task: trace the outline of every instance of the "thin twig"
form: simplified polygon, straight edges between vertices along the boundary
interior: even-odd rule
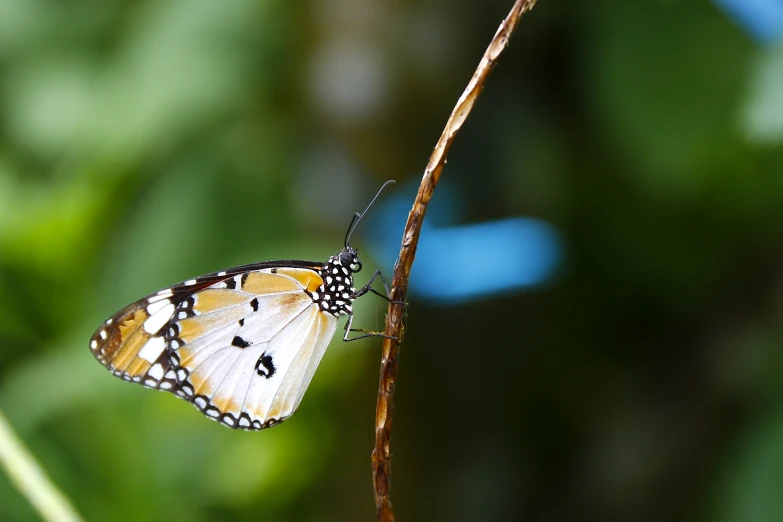
[[[391,291],[391,299],[386,320],[385,335],[391,338],[384,339],[376,413],[376,438],[372,458],[375,500],[378,521],[391,522],[394,518],[390,497],[390,480],[391,464],[390,443],[394,406],[393,402],[400,344],[403,334],[402,319],[410,274],[425,213],[446,161],[447,154],[457,133],[461,128],[483,88],[487,77],[502,52],[506,47],[520,16],[535,6],[536,0],[516,0],[509,14],[501,24],[484,54],[475,72],[452,112],[429,160],[415,200],[407,220],[399,257],[395,265]]]
[[[17,489],[24,495],[43,520],[51,522],[78,522],[82,520],[73,508],[63,493],[59,491],[33,457],[25,448],[15,435],[0,411],[0,463]]]

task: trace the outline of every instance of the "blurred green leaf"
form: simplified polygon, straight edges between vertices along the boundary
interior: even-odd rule
[[[100,192],[83,176],[63,176],[49,184],[30,177],[22,177],[5,165],[0,165],[0,254],[6,264],[39,274],[50,279],[78,273],[92,245],[91,235],[101,218],[100,212],[106,207],[109,194]]]
[[[780,494],[780,486],[783,482],[783,414],[779,411],[776,416],[771,416],[760,421],[755,429],[744,434],[744,438],[738,441],[735,452],[728,470],[728,477],[719,503],[718,520],[729,522],[773,522],[783,519],[783,499]]]
[[[777,45],[766,49],[758,58],[751,80],[751,93],[745,104],[744,119],[744,125],[748,136],[752,141],[762,144],[777,144],[783,142],[783,86],[783,41]]]
[[[592,23],[586,27],[591,31],[585,75],[592,95],[589,100],[609,137],[618,144],[618,154],[628,166],[626,171],[640,186],[661,198],[675,197],[698,198],[701,191],[713,184],[712,171],[737,149],[735,123],[745,85],[744,65],[751,51],[749,42],[715,8],[704,2],[625,2],[621,0],[603,0],[603,9],[588,8]],[[741,179],[743,174],[737,170],[734,175]]]

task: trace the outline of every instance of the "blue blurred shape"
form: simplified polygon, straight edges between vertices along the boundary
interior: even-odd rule
[[[741,25],[759,42],[768,43],[775,41],[783,36],[783,0],[714,0],[717,6],[724,10],[728,15]]]
[[[560,264],[562,256],[561,241],[555,228],[547,222],[533,218],[512,218],[489,222],[457,226],[432,226],[429,211],[422,231],[411,276],[410,295],[445,304],[461,303],[541,285],[551,278]],[[371,225],[372,249],[383,259],[392,260],[397,258],[405,218],[411,203],[403,197],[398,197],[376,210],[377,214]],[[436,215],[454,215],[459,212],[442,211],[456,205],[452,198],[445,198],[444,192],[433,206]],[[384,272],[390,274],[390,266],[382,266]]]
[[[552,226],[538,219],[526,218],[512,218],[485,223],[435,229],[429,228],[423,230],[411,276],[411,292],[431,300],[456,303],[508,292],[541,284],[551,277],[559,263],[561,256],[560,243],[556,232]]]

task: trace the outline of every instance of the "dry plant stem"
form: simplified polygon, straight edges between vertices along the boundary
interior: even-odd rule
[[[78,522],[82,520],[63,493],[59,491],[36,461],[13,432],[2,413],[0,411],[0,464],[5,470],[11,481],[16,487],[27,499],[42,519],[48,522]]]
[[[396,263],[392,280],[391,299],[386,320],[385,335],[393,338],[384,340],[376,414],[376,438],[372,458],[375,500],[378,520],[384,522],[394,521],[394,517],[390,497],[390,468],[391,464],[390,443],[394,405],[393,404],[400,343],[403,334],[402,319],[407,291],[411,267],[414,259],[423,220],[435,187],[445,164],[447,154],[456,135],[464,123],[483,88],[487,77],[502,52],[506,47],[521,15],[531,9],[537,0],[517,0],[506,18],[501,24],[485,52],[479,65],[452,112],[429,160],[412,209],[409,214],[404,233],[399,257]]]

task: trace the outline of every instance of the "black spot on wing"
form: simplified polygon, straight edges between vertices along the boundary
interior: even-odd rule
[[[235,336],[232,341],[232,345],[237,347],[244,348],[250,345],[251,344],[239,336]]]
[[[273,359],[268,353],[264,353],[260,356],[256,366],[256,370],[259,376],[262,376],[268,379],[272,377],[275,373],[276,369],[273,363]]]
[[[250,304],[254,311],[258,311],[259,306],[259,302],[257,298],[254,298],[250,303]]]

